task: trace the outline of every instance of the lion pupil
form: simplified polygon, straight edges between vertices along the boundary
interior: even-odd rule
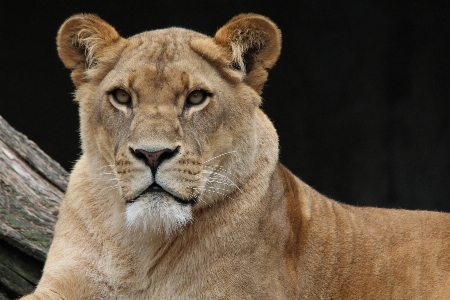
[[[122,103],[126,103],[129,102],[130,98],[129,94],[124,91],[120,89],[116,91],[115,96],[118,101]]]
[[[204,93],[201,91],[195,91],[189,95],[189,101],[193,104],[198,104],[202,102],[204,98]]]

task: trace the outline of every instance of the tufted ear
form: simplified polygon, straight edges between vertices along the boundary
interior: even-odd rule
[[[203,42],[195,42],[193,46],[194,50],[201,48],[205,58],[209,58],[222,65],[226,64],[223,57],[219,58],[218,53],[223,53],[227,58],[228,67],[240,72],[242,80],[260,94],[267,79],[268,74],[267,70],[273,67],[279,56],[281,48],[281,32],[271,20],[263,16],[255,14],[240,14],[232,19],[217,31],[213,39],[214,45],[205,41]],[[209,48],[211,53],[207,53]],[[227,74],[231,74],[228,69]]]
[[[119,55],[124,45],[124,41],[113,27],[96,15],[88,14],[78,14],[71,17],[65,21],[59,30],[57,37],[57,47],[59,56],[66,67],[72,70],[71,76],[75,85],[78,86],[85,82],[89,81],[93,75],[93,70],[98,71],[110,67]]]

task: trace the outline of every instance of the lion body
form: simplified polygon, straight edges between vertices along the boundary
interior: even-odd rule
[[[260,108],[262,87],[280,52],[281,38],[279,31],[271,21],[261,16],[249,14],[236,16],[211,38],[192,31],[176,28],[147,32],[123,40],[108,23],[93,15],[77,15],[67,20],[58,34],[58,51],[65,65],[72,70],[72,79],[77,87],[76,100],[80,105],[81,134],[83,153],[72,173],[42,277],[36,291],[24,299],[448,299],[450,287],[450,214],[352,207],[326,198],[298,179],[278,162],[278,137],[272,124]]]

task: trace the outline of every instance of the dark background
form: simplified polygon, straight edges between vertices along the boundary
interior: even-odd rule
[[[211,35],[234,15],[243,12],[254,12],[269,16],[283,31],[283,49],[279,62],[271,72],[263,94],[263,108],[274,122],[280,136],[281,160],[298,176],[325,195],[353,204],[450,211],[450,10],[448,1],[397,1],[393,0],[325,1],[168,1],[115,1],[54,1],[2,1],[0,5],[0,114],[17,129],[25,134],[67,169],[71,169],[79,154],[77,105],[72,102],[73,85],[56,52],[55,41],[56,32],[65,19],[74,13],[85,12],[97,13],[126,37],[142,31],[173,26],[185,27]]]

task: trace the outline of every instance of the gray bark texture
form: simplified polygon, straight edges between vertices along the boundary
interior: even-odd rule
[[[58,213],[59,206],[68,182],[68,174],[60,165],[39,149],[37,145],[15,130],[0,116],[0,299],[14,299],[33,291],[40,277],[47,253],[52,239],[54,226]]]

